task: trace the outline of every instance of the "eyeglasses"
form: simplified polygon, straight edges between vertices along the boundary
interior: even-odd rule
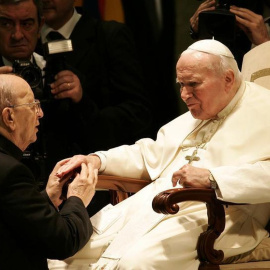
[[[35,106],[36,112],[38,114],[40,113],[41,107],[40,101],[37,99],[35,99],[34,102],[30,103],[27,103],[15,105],[10,105],[6,107],[13,108],[14,108],[22,106]]]

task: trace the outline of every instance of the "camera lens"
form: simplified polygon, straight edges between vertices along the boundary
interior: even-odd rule
[[[39,86],[41,79],[41,77],[40,70],[34,67],[30,67],[30,66],[21,70],[21,74],[20,74],[29,84],[31,88],[35,88]]]

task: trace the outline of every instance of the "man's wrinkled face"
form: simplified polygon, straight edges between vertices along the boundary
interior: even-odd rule
[[[12,110],[14,111],[16,126],[15,133],[16,131],[16,144],[22,149],[26,149],[30,143],[36,142],[39,123],[39,119],[43,117],[43,112],[40,107],[33,103],[35,101],[34,97],[33,92],[30,87],[23,79],[19,78],[15,78],[16,81],[13,82],[17,90],[17,97],[14,104],[11,104],[17,106]]]
[[[57,30],[63,26],[71,17],[73,13],[74,7],[74,0],[43,0],[43,16],[44,14],[46,24],[53,28],[53,29]]]
[[[9,60],[12,61],[16,59],[23,60],[28,60],[31,56],[35,49],[37,41],[39,37],[40,26],[38,20],[37,8],[36,7],[32,0],[24,1],[17,4],[12,4],[0,5],[0,54]]]
[[[225,74],[222,74],[214,68],[208,68],[217,60],[217,56],[210,56],[204,53],[197,52],[190,54],[190,53],[181,55],[176,67],[177,75],[177,80],[180,85],[180,91],[181,97],[187,106],[194,118],[203,120],[215,118],[220,111],[227,105],[226,92]]]

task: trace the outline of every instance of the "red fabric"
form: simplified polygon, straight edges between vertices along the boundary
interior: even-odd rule
[[[98,0],[98,3],[100,15],[103,20],[104,18],[105,8],[106,0]]]

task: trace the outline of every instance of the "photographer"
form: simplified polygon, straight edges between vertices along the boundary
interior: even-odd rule
[[[225,1],[219,0],[206,0],[201,4],[190,19],[190,34],[193,39],[202,39],[207,37],[200,34],[199,28],[199,15],[203,12],[214,12],[218,10],[221,11],[219,16],[222,16],[222,11],[227,11],[232,13],[230,14],[235,14],[235,20],[236,20],[234,29],[228,30],[229,25],[227,24],[220,27],[220,31],[218,37],[213,37],[222,42],[230,48],[235,56],[239,67],[241,68],[243,56],[250,50],[252,44],[258,45],[267,40],[267,29],[263,21],[261,14],[263,14],[263,6],[268,1],[264,1],[262,5],[262,1],[230,0]],[[229,41],[223,38],[221,34],[227,29],[229,33],[236,33],[233,39]]]

